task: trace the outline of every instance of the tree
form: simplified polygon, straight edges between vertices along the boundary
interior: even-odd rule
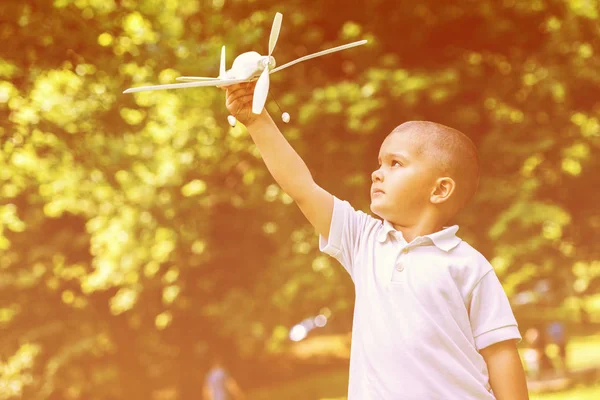
[[[228,129],[221,90],[199,89],[120,95],[127,86],[153,82],[169,82],[179,75],[217,75],[220,46],[226,43],[228,59],[246,50],[265,51],[273,14],[280,10],[285,16],[275,55],[279,64],[310,52],[360,38],[369,38],[369,45],[298,65],[272,76],[271,92],[293,120],[283,131],[304,158],[321,185],[358,208],[368,209],[367,187],[381,140],[395,126],[408,119],[430,119],[455,127],[470,135],[480,148],[484,179],[474,204],[460,216],[462,236],[490,258],[510,295],[532,288],[541,277],[553,281],[556,304],[570,305],[597,291],[599,274],[597,245],[600,217],[596,206],[599,135],[597,57],[591,43],[597,37],[598,3],[589,1],[475,1],[366,2],[339,9],[335,3],[253,2],[57,0],[2,4],[0,79],[0,263],[3,301],[0,310],[3,373],[0,398],[148,398],[162,390],[186,399],[196,393],[207,355],[217,350],[234,359],[259,364],[265,355],[283,352],[289,327],[323,307],[331,308],[333,330],[350,329],[353,287],[341,268],[318,252],[317,239],[289,197],[275,185],[242,127]],[[260,371],[247,369],[247,382],[260,382]],[[274,114],[280,113],[274,102],[268,103]]]

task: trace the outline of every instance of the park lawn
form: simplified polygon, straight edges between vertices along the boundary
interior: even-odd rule
[[[568,349],[568,364],[571,369],[578,369],[585,368],[594,366],[598,367],[600,363],[600,335],[589,335],[591,336],[578,337],[574,337],[570,343]]]
[[[256,389],[248,394],[248,400],[268,400],[275,399],[298,400],[345,400],[347,392],[348,372],[345,368],[333,371],[299,379],[289,383],[267,388]],[[600,359],[600,334],[582,337],[574,337],[569,345],[569,367],[576,369],[597,366]],[[542,394],[531,394],[531,400],[595,400],[600,399],[600,384],[596,386],[576,388],[561,392]]]
[[[254,391],[248,394],[248,400],[270,400],[275,399],[298,400],[346,400],[348,381],[348,369],[344,368],[325,373],[299,379],[292,382],[275,387],[260,389]]]
[[[555,393],[535,394],[530,394],[530,400],[598,400],[600,397],[600,385],[598,384],[588,387],[575,388],[570,390]]]

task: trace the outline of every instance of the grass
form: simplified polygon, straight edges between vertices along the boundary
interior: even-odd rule
[[[346,400],[348,380],[348,371],[344,369],[302,378],[289,383],[255,390],[248,394],[248,400],[268,400],[275,399],[298,400]],[[600,362],[600,335],[589,336],[572,338],[568,348],[568,364],[570,368],[576,369],[597,366]],[[531,400],[600,400],[600,383],[592,386],[575,388],[560,392],[540,394],[531,394]]]
[[[565,391],[554,393],[538,394],[534,394],[530,395],[530,400],[598,400],[600,397],[600,385],[597,384],[592,386],[576,388]]]
[[[596,366],[600,363],[600,335],[593,335],[589,336],[572,338],[574,339],[569,343],[568,352],[568,358],[567,362],[570,368],[577,369]]]
[[[270,388],[260,389],[249,394],[248,400],[270,400],[275,399],[298,400],[345,400],[347,391],[348,379],[348,372],[346,368],[328,373],[302,378],[290,383]]]

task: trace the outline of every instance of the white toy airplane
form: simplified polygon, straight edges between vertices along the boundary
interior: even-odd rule
[[[367,43],[367,41],[363,40],[339,46],[301,57],[278,67],[275,67],[276,63],[272,55],[281,28],[282,14],[276,12],[271,31],[267,56],[262,56],[258,53],[253,51],[240,54],[234,61],[231,69],[226,70],[225,54],[225,46],[222,47],[220,63],[220,72],[218,77],[181,77],[176,79],[187,83],[168,84],[138,87],[127,89],[122,93],[128,93],[146,91],[195,87],[212,86],[221,87],[243,82],[257,81],[253,98],[252,113],[260,114],[265,104],[269,88],[269,75],[300,62]],[[227,119],[231,126],[235,126],[236,118],[230,115]],[[283,113],[282,118],[285,123],[289,122],[289,113]]]

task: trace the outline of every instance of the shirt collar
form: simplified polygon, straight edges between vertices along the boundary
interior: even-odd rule
[[[459,226],[454,224],[453,226],[445,227],[440,231],[424,236],[425,238],[429,238],[437,247],[447,252],[451,250],[461,242],[461,239],[456,236]],[[402,234],[393,227],[391,223],[384,219],[383,225],[378,234],[377,239],[380,243],[384,243],[388,238],[390,234],[396,235],[403,239]]]

